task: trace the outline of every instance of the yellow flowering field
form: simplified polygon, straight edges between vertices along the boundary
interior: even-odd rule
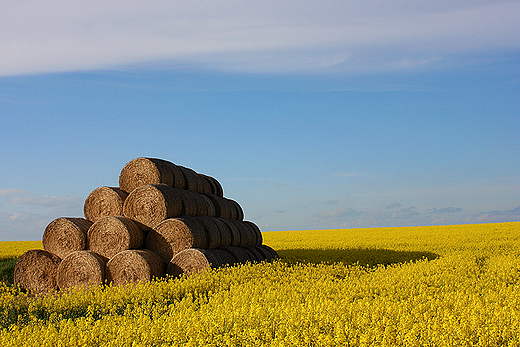
[[[206,271],[196,276],[173,279],[169,278],[123,287],[100,286],[85,290],[35,297],[7,284],[0,284],[0,346],[516,346],[520,345],[520,223],[511,223],[424,227],[264,232],[264,243],[276,249],[282,258],[272,263],[251,264]]]

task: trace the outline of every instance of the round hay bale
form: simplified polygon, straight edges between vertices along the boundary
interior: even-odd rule
[[[271,259],[274,259],[274,257],[272,253],[266,249],[262,247],[258,246],[252,246],[263,256],[264,260],[269,262],[273,260]]]
[[[129,193],[138,187],[148,184],[164,184],[178,188],[184,188],[185,184],[184,180],[184,176],[178,166],[168,161],[155,158],[147,158],[141,157],[132,160],[125,165],[122,170],[119,177],[119,185],[121,189],[128,193]]]
[[[242,222],[235,220],[230,220],[231,223],[235,225],[239,231],[240,235],[240,243],[238,246],[244,247],[248,246],[252,246],[256,244],[256,235],[252,229],[246,224]]]
[[[238,202],[234,200],[230,199],[227,199],[230,205],[230,208],[234,208],[234,216],[236,217],[231,219],[235,219],[241,221],[244,219],[244,213],[242,208]]]
[[[207,176],[200,174],[198,174],[201,183],[202,189],[201,193],[205,194],[209,194],[213,193],[214,189],[212,186],[212,183],[214,182],[209,183],[211,182],[207,179],[206,178]]]
[[[215,216],[221,218],[227,219],[231,219],[231,212],[229,208],[229,205],[225,198],[221,197],[211,194],[206,194],[206,195],[210,200],[214,206],[215,212]]]
[[[204,204],[207,211],[207,216],[212,217],[216,217],[216,213],[214,204],[211,201],[206,195],[202,194],[198,194],[198,196],[202,199]]]
[[[14,268],[14,284],[19,285],[24,289],[32,292],[36,294],[52,292],[57,290],[58,288],[56,280],[58,267],[61,261],[61,259],[56,255],[44,250],[37,249],[25,252],[17,261]]]
[[[193,192],[187,192],[192,195],[195,201],[197,209],[197,215],[200,216],[208,216],[208,209],[206,200],[203,199],[201,194]]]
[[[201,192],[201,187],[200,187],[202,184],[200,180],[199,175],[193,170],[189,168],[181,166],[179,166],[184,175],[185,180],[185,184],[184,189],[189,190],[195,192]]]
[[[237,220],[238,220],[238,212],[236,208],[235,204],[237,204],[236,202],[228,198],[223,198],[226,206],[225,207],[227,210],[228,215],[227,216],[228,219]]]
[[[127,283],[147,282],[155,278],[164,276],[165,266],[161,258],[153,251],[146,249],[140,249],[138,250],[126,250],[119,253],[107,262],[106,267],[106,277],[108,282],[112,282],[115,285],[121,285]]]
[[[59,265],[57,271],[57,283],[59,288],[63,290],[63,289],[75,287],[87,287],[102,284],[105,278],[105,260],[99,255],[91,251],[82,250],[73,252],[63,259]]]
[[[166,274],[176,277],[184,273],[189,275],[197,273],[207,268],[217,268],[222,266],[222,260],[211,250],[204,249],[190,248],[177,253],[167,265]]]
[[[86,219],[92,222],[96,222],[99,219],[106,216],[123,216],[123,205],[124,201],[129,194],[117,187],[102,186],[97,188],[91,192],[85,201],[84,206],[84,214]]]
[[[217,249],[213,250],[214,254],[220,258],[221,262],[221,266],[227,266],[225,265],[231,266],[235,265],[237,262],[236,258],[229,252],[225,251],[227,250],[221,249]]]
[[[183,206],[182,215],[193,216],[197,216],[198,214],[198,208],[196,200],[194,196],[194,193],[183,189],[178,191],[180,197],[182,201]]]
[[[248,226],[255,236],[256,241],[255,242],[253,245],[261,245],[263,242],[263,238],[260,230],[258,226],[254,223],[250,221],[244,221],[241,223],[243,223],[247,226]]]
[[[264,244],[256,246],[256,248],[260,248],[265,250],[266,252],[270,253],[272,258],[270,259],[274,259],[279,257],[276,251],[272,248]]]
[[[247,250],[251,253],[252,253],[254,258],[257,262],[261,262],[266,260],[263,254],[253,246],[249,246],[247,247],[243,247]]]
[[[87,237],[88,249],[100,255],[109,259],[122,251],[130,249],[137,249],[143,246],[145,236],[143,231],[137,225],[137,224],[128,218],[121,216],[108,216],[100,219],[93,224],[88,230]]]
[[[176,217],[181,215],[183,210],[183,205],[180,196],[182,190],[163,184],[151,184],[138,187],[129,194],[123,206],[123,212],[124,216],[137,222],[141,229],[148,230],[168,218]]]
[[[220,219],[228,228],[230,232],[231,236],[231,244],[229,245],[237,247],[241,245],[241,233],[235,221],[230,220],[226,219]]]
[[[205,216],[197,216],[197,219],[203,224],[206,231],[208,243],[208,249],[214,249],[220,246],[222,241],[222,237],[220,229],[216,223],[215,224],[214,218],[209,217]]]
[[[62,259],[64,258],[73,251],[84,250],[86,246],[87,231],[93,223],[83,218],[65,217],[60,217],[48,224],[44,232],[42,240],[44,249],[56,255]]]
[[[231,246],[227,247],[223,247],[223,249],[229,253],[235,258],[236,263],[246,264],[244,263],[249,262],[253,261],[251,253],[249,253],[244,249],[241,247],[234,247]]]
[[[232,237],[230,228],[228,226],[222,219],[218,218],[212,218],[212,219],[215,223],[219,229],[220,231],[221,238],[220,247],[229,246],[232,244]]]
[[[159,255],[164,263],[168,263],[175,254],[185,249],[192,248],[208,248],[208,237],[203,223],[195,217],[183,216],[182,217],[167,219],[155,226],[149,233],[146,239],[146,247]]]
[[[211,194],[221,197],[223,197],[223,190],[221,184],[213,177],[201,174],[200,175],[202,176],[210,183],[212,190]]]

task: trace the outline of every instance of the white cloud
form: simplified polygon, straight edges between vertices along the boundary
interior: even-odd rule
[[[418,1],[404,0],[394,1],[364,0],[343,1],[331,0],[245,1],[231,0],[225,1],[133,0],[122,2],[114,0],[72,1],[44,0],[21,0],[3,3],[0,15],[0,75],[6,75],[109,68],[162,61],[166,65],[180,66],[193,65],[205,68],[238,71],[346,71],[407,69],[439,64],[451,54],[482,52],[520,47],[519,32],[520,1],[470,1],[460,0]]]
[[[12,200],[12,203],[16,205],[21,205],[44,206],[55,206],[59,205],[68,204],[72,202],[75,202],[78,198],[67,196],[45,196],[41,197],[37,196],[25,196],[23,197],[19,197]]]
[[[28,193],[27,191],[16,189],[0,189],[0,197],[5,197],[15,195],[22,195]]]

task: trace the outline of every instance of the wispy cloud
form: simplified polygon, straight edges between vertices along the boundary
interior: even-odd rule
[[[83,217],[83,209],[84,199],[79,197],[63,196],[46,196],[30,195],[30,192],[16,189],[2,189],[0,192],[1,203],[0,218],[0,240],[36,240],[41,239],[46,225],[56,218],[66,216]]]
[[[452,54],[486,52],[520,47],[518,39],[520,5],[519,1],[482,0],[469,2],[460,0],[418,1],[399,0],[390,2],[368,1],[301,0],[276,1],[272,0],[230,1],[198,1],[160,0],[152,1],[132,0],[124,2],[113,0],[94,0],[87,3],[73,1],[61,2],[53,0],[6,1],[0,14],[0,75],[21,74],[111,68],[124,66],[150,64],[155,67],[159,63],[167,67],[197,67],[221,70],[254,72],[399,70],[420,68],[449,63]]]
[[[460,207],[443,207],[443,208],[436,209],[438,208],[433,208],[428,211],[429,213],[440,214],[449,213],[462,212],[462,208]]]
[[[480,213],[472,217],[473,221],[478,223],[501,222],[520,221],[520,205],[519,207],[509,210],[503,211],[494,210],[496,211],[486,212]]]

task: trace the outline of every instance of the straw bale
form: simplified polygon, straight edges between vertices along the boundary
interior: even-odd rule
[[[221,237],[220,247],[229,246],[232,244],[232,238],[231,231],[229,227],[223,220],[224,219],[216,218],[212,218],[212,219],[217,225],[220,231]]]
[[[129,193],[138,187],[148,184],[164,184],[178,188],[184,188],[185,185],[184,176],[182,172],[177,165],[165,160],[154,158],[147,158],[141,157],[132,160],[125,165],[122,170],[119,177],[119,185],[121,189]]]
[[[131,192],[125,201],[123,208],[124,216],[137,222],[141,229],[146,231],[168,218],[176,217],[181,215],[183,210],[183,205],[180,196],[182,190],[163,184],[151,184],[138,187]]]
[[[236,226],[236,221],[234,221],[226,219],[220,219],[228,228],[231,234],[231,241],[230,245],[233,246],[237,247],[241,245],[241,233],[237,225]]]
[[[228,247],[222,247],[222,250],[223,249],[229,253],[235,258],[237,264],[238,263],[244,264],[247,262],[251,262],[253,261],[251,253],[248,253],[244,248],[240,247],[234,247],[230,246]]]
[[[63,259],[69,254],[74,251],[83,250],[86,248],[86,242],[87,232],[89,228],[93,223],[83,218],[65,217],[60,217],[48,224],[44,232],[42,240],[44,249],[54,254]]]
[[[254,258],[257,262],[261,262],[266,260],[263,254],[258,250],[257,250],[255,246],[249,246],[244,248],[253,254]]]
[[[213,185],[213,182],[209,183],[211,182],[205,177],[207,177],[206,175],[198,174],[202,188],[202,189],[200,193],[207,194],[212,194],[215,188],[211,185]]]
[[[184,189],[196,192],[202,192],[202,182],[198,174],[193,170],[189,168],[181,166],[179,166],[184,175],[185,180],[185,184]]]
[[[202,216],[208,216],[208,210],[207,201],[202,198],[202,194],[192,192],[188,192],[192,195],[196,205],[197,209],[197,215]]]
[[[232,254],[224,249],[219,248],[214,250],[213,251],[213,252],[216,256],[220,258],[221,262],[221,266],[226,266],[224,265],[232,266],[236,264],[238,262]]]
[[[203,202],[207,210],[207,214],[206,215],[210,217],[216,217],[216,213],[214,204],[211,201],[206,195],[202,194],[198,194],[198,195]]]
[[[260,230],[258,226],[254,223],[250,221],[244,221],[241,223],[243,223],[251,229],[254,234],[256,239],[256,243],[255,241],[254,245],[261,245],[263,242],[263,238]]]
[[[202,222],[206,231],[208,243],[208,249],[214,249],[220,246],[222,241],[222,237],[220,229],[215,222],[213,218],[206,216],[197,216],[197,219]]]
[[[147,282],[157,277],[162,277],[165,272],[165,266],[159,255],[148,249],[134,250],[125,250],[115,255],[106,265],[106,277],[108,282],[112,282],[115,285],[121,285],[127,283]]]
[[[57,272],[58,267],[61,261],[59,257],[52,253],[44,250],[37,249],[25,252],[17,261],[14,268],[14,284],[19,285],[26,290],[31,291],[36,294],[56,291],[58,288],[56,280]]]
[[[129,194],[117,187],[102,186],[97,188],[91,192],[85,201],[84,206],[84,214],[86,219],[95,222],[99,219],[106,216],[123,216],[123,205],[124,201]]]
[[[274,258],[275,258],[273,254],[269,251],[263,247],[259,246],[252,246],[263,256],[264,260],[269,262]]]
[[[242,208],[238,202],[234,200],[230,199],[227,199],[230,205],[230,208],[235,210],[234,211],[235,218],[231,218],[234,219],[241,221],[244,219],[244,213]]]
[[[121,216],[108,216],[100,219],[93,224],[88,230],[87,237],[88,249],[95,252],[100,255],[109,259],[124,250],[142,248],[145,237],[144,232],[131,219]]]
[[[167,219],[155,226],[149,233],[146,239],[146,247],[158,254],[165,263],[169,262],[175,254],[185,249],[192,248],[208,248],[208,237],[203,223],[197,217],[184,216],[180,217]]]
[[[223,190],[221,184],[213,177],[202,174],[199,174],[200,176],[204,178],[210,183],[211,189],[211,194],[221,197],[223,197]]]
[[[279,257],[276,251],[272,248],[271,247],[264,244],[263,244],[256,246],[257,250],[259,248],[264,250],[269,253],[270,253],[272,258],[270,259],[274,259]]]
[[[73,252],[63,259],[59,265],[57,271],[57,283],[59,288],[63,290],[63,289],[75,287],[87,287],[102,284],[105,278],[105,260],[99,255],[94,252],[85,250]]]
[[[217,196],[212,194],[206,194],[206,195],[210,200],[213,204],[215,209],[215,216],[221,218],[228,219],[232,219],[232,213],[230,208],[230,204],[227,200],[226,198]],[[233,208],[234,210],[234,205]]]
[[[206,249],[190,248],[177,253],[167,265],[166,273],[172,276],[176,277],[184,273],[189,275],[197,273],[207,268],[217,268],[222,266],[222,260],[211,250]]]
[[[195,216],[199,215],[198,214],[198,208],[196,199],[193,192],[186,190],[179,190],[178,192],[180,197],[182,201],[183,206],[182,215]]]
[[[236,226],[239,231],[240,235],[240,243],[236,246],[241,246],[243,247],[248,246],[252,246],[256,244],[256,235],[252,229],[246,224],[242,222],[235,220],[229,220],[230,222]]]

